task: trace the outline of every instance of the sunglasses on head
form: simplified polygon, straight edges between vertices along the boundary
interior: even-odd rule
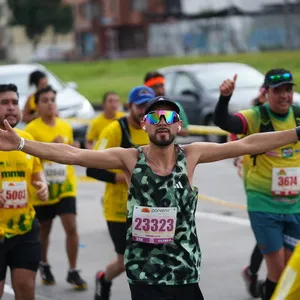
[[[164,118],[167,124],[169,124],[169,125],[180,121],[180,117],[179,116],[175,111],[163,110],[157,110],[155,111],[150,112],[145,116],[145,120],[150,124],[154,124],[153,125],[159,124],[161,117],[165,117]]]
[[[292,75],[289,73],[283,73],[285,74],[271,75],[270,74],[269,79],[273,82],[278,82],[283,81],[290,80],[292,79]]]

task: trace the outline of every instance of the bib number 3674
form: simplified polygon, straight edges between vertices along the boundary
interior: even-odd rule
[[[273,168],[272,173],[272,193],[275,195],[287,196],[290,195],[298,195],[300,192],[300,168]]]
[[[139,242],[157,244],[164,244],[172,242],[174,238],[176,223],[177,208],[173,207],[149,207],[135,206],[133,212],[132,235],[133,240]]]

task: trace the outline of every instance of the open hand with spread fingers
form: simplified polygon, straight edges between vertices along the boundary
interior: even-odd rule
[[[219,89],[222,96],[230,96],[233,92],[234,91],[237,78],[237,74],[235,74],[232,80],[230,79],[224,80]]]
[[[14,130],[9,124],[7,120],[4,120],[3,123],[5,127],[6,130],[0,129],[0,150],[5,151],[10,151],[17,150],[20,144],[21,140],[21,138]]]

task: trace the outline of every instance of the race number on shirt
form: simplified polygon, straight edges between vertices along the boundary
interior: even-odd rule
[[[27,202],[27,186],[26,181],[16,182],[3,181],[2,184],[2,194],[5,199],[4,205],[3,208],[21,208],[26,206]]]
[[[272,173],[272,193],[275,195],[280,195],[284,196],[293,195],[298,195],[300,192],[300,168],[273,168]]]
[[[65,165],[60,164],[52,162],[47,162],[43,163],[44,170],[47,182],[52,183],[63,183],[66,179],[67,170],[67,166]]]
[[[177,208],[173,207],[149,207],[135,206],[133,211],[132,234],[132,239],[138,242],[156,244],[166,244],[172,242],[174,238],[176,225]]]

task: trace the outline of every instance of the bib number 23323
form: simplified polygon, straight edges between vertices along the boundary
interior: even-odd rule
[[[149,207],[135,206],[133,212],[132,235],[132,239],[138,242],[156,244],[166,244],[172,242],[174,238],[175,233],[177,210],[177,208],[173,207]]]
[[[300,181],[299,183],[300,175],[300,168],[273,168],[272,173],[272,193],[275,195],[289,196],[298,195],[300,192]]]

